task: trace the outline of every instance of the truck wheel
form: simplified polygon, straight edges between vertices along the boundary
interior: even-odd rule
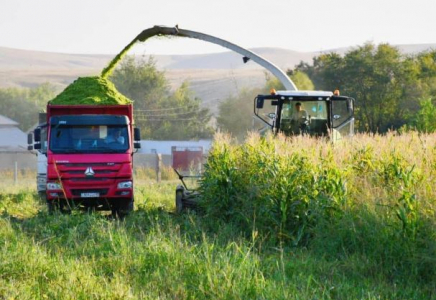
[[[125,212],[126,214],[130,214],[134,209],[134,201],[135,200],[131,199],[125,204]]]
[[[61,201],[57,199],[55,200],[46,200],[49,214],[51,215],[55,213],[55,212],[59,212],[62,214],[71,214],[71,210],[69,206]]]
[[[181,190],[177,190],[176,193],[176,202],[175,200],[176,208],[176,213],[179,214],[182,212],[184,208],[183,203],[183,191]]]
[[[128,200],[121,200],[119,201],[121,202],[112,204],[112,215],[113,217],[117,217],[121,219],[130,214],[134,209],[134,199],[130,199]]]
[[[46,200],[48,211],[49,214],[52,215],[57,211],[59,210],[59,202],[55,200]]]

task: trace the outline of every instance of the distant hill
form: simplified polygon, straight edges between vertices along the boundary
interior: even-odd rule
[[[227,52],[196,55],[153,55],[159,69],[165,70],[172,87],[176,88],[183,80],[189,80],[195,93],[215,111],[219,102],[229,95],[237,93],[240,89],[263,86],[265,82],[265,72],[263,68],[251,61],[244,65],[241,55],[228,51]],[[33,87],[45,82],[49,82],[59,87],[60,90],[80,76],[98,75],[115,55],[66,54],[15,49],[0,47],[0,88],[9,87]],[[255,48],[250,50],[269,60],[284,70],[292,68],[301,61],[312,63],[312,58],[322,52],[301,52],[277,48]],[[410,54],[436,48],[436,44],[420,44],[418,45],[398,45],[399,49],[404,53]],[[321,51],[325,53],[334,52],[344,54],[353,47]]]
[[[61,70],[65,69],[76,70],[102,69],[115,55],[67,54],[15,49],[0,46],[0,71],[23,69],[40,71],[47,70]],[[255,63],[251,62],[245,64],[242,62],[241,55],[228,51],[227,52],[192,55],[153,55],[157,62],[158,67],[170,70],[175,69],[237,69],[262,68]],[[321,52],[299,52],[285,49],[275,48],[253,48],[252,51],[265,58],[271,61],[283,69],[292,68],[301,61],[311,62],[313,57],[319,55]],[[436,49],[436,44],[418,44],[414,45],[396,45],[402,52],[407,54],[416,53],[431,49]],[[354,47],[326,50],[321,53],[337,52],[341,54],[345,53]]]
[[[37,70],[72,69],[77,70],[102,69],[115,55],[67,54],[24,50],[0,47],[0,70],[14,70],[18,69]],[[152,55],[156,60],[158,67],[171,70],[172,69],[235,69],[262,68],[256,64],[251,62],[245,64],[242,62],[241,55],[233,52],[223,52],[219,53],[192,55]],[[276,64],[284,69],[292,67],[301,61],[310,61],[314,55],[319,53],[305,53],[276,48],[256,48],[251,50]]]

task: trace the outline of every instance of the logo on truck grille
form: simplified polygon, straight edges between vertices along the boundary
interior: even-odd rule
[[[93,171],[92,167],[88,167],[84,173],[85,175],[90,177],[94,176],[95,172]]]

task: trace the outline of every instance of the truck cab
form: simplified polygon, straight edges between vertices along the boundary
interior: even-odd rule
[[[133,127],[132,105],[117,105],[109,106],[87,105],[76,106],[48,105],[47,110],[46,144],[47,168],[46,197],[49,211],[57,210],[68,211],[73,207],[101,210],[110,210],[115,214],[126,214],[133,210],[134,195],[133,186],[133,156],[135,149],[140,147],[139,140],[139,130]],[[44,139],[35,130],[35,141],[41,143]],[[42,148],[40,144],[34,148]]]
[[[304,134],[317,137],[324,136],[332,138],[334,140],[338,140],[345,136],[352,136],[354,133],[354,99],[349,97],[339,96],[338,92],[334,93],[325,91],[272,91],[271,95],[258,95],[254,100],[254,111],[255,115],[271,128],[274,133],[282,133],[288,136]]]

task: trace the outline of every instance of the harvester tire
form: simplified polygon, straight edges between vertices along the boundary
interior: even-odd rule
[[[183,191],[181,190],[177,190],[176,193],[176,202],[175,200],[176,208],[176,213],[178,214],[182,213],[183,209],[184,209],[183,200]]]

